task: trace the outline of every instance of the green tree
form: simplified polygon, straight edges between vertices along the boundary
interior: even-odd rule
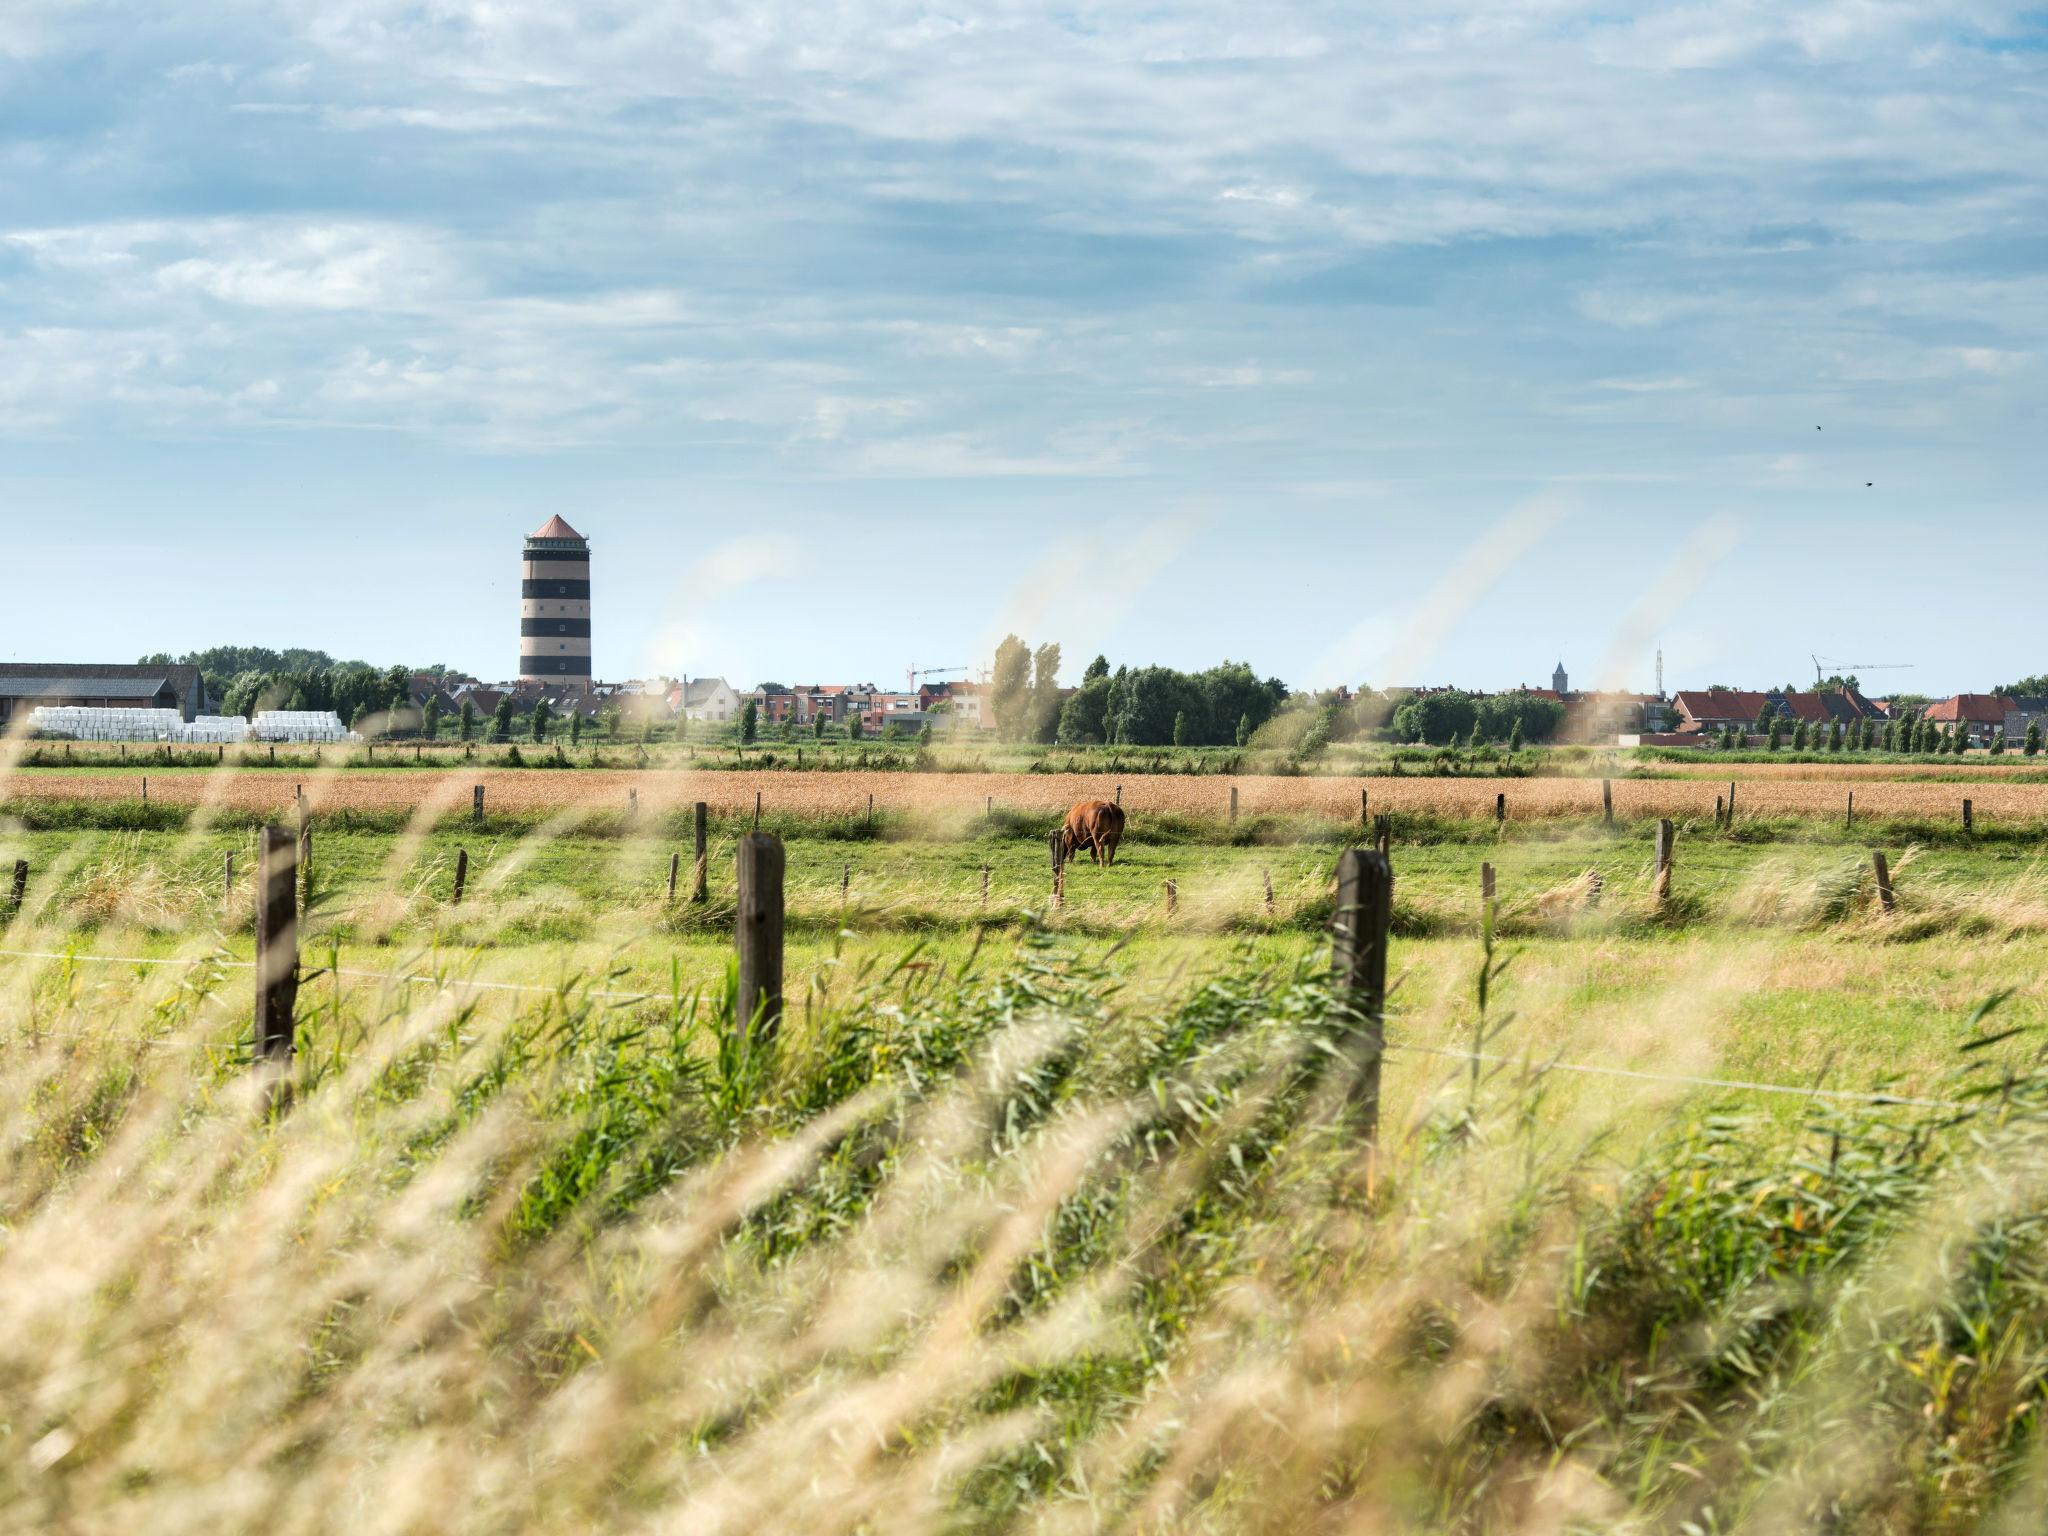
[[[1056,738],[1061,710],[1061,698],[1057,680],[1061,657],[1061,646],[1053,642],[1038,646],[1033,657],[1034,677],[1030,695],[1028,727],[1029,739],[1039,742],[1051,742]]]
[[[461,702],[458,719],[459,739],[466,743],[472,739],[476,723],[476,710],[472,700],[465,696]]]
[[[1805,751],[1809,743],[1808,725],[1802,720],[1797,722],[1794,729],[1792,745],[1795,751]]]
[[[1176,748],[1188,745],[1188,735],[1187,718],[1185,712],[1176,712],[1174,719],[1172,734],[1172,743]]]
[[[429,695],[423,710],[422,725],[423,735],[430,740],[437,739],[441,720],[441,705],[439,693]]]
[[[1831,724],[1828,739],[1828,750],[1832,753],[1838,753],[1843,750],[1844,738],[1843,726],[1840,721],[1836,721]]]
[[[1235,744],[1239,747],[1244,747],[1249,743],[1252,732],[1252,727],[1249,714],[1240,714],[1235,733]]]
[[[990,699],[998,735],[1005,740],[1022,740],[1032,729],[1031,650],[1015,634],[1009,634],[998,646],[995,653]]]
[[[536,743],[544,742],[552,713],[548,700],[543,696],[536,703],[531,720],[531,739]]]
[[[1992,734],[1988,750],[1993,755],[2002,755],[2006,749],[2006,742],[2004,733],[2002,729],[1997,729]]]
[[[1468,749],[1475,752],[1482,748],[1486,743],[1481,724],[1475,722],[1466,743]]]
[[[2030,721],[2025,735],[2023,748],[2024,756],[2033,757],[2040,752],[2042,744],[2042,734],[2038,721]]]
[[[497,743],[506,743],[511,739],[514,710],[512,697],[508,694],[500,699],[494,711],[492,733],[491,739]]]
[[[1970,733],[1966,725],[1958,721],[1954,743],[1954,755],[1961,757],[1970,749]]]
[[[1767,700],[1760,708],[1754,724],[1754,731],[1758,734],[1766,734],[1771,730],[1774,722],[1780,718],[1774,704]]]
[[[1513,723],[1507,741],[1507,745],[1510,752],[1520,752],[1524,746],[1524,737],[1522,721],[1518,716]]]
[[[604,733],[608,739],[617,739],[622,721],[622,712],[617,704],[608,704],[601,712],[600,717]]]
[[[394,737],[400,734],[404,712],[408,711],[411,703],[409,693],[402,689],[393,694],[387,706],[387,720],[385,734]]]
[[[821,711],[814,715],[812,725],[814,739],[823,740],[826,734],[827,714]]]
[[[928,721],[922,725],[918,735],[918,742],[921,749],[927,749],[932,745],[934,737],[933,727]]]
[[[745,702],[740,716],[739,737],[742,745],[752,744],[756,739],[758,728],[758,710],[756,701],[749,699]]]
[[[1767,732],[1767,750],[1774,752],[1779,751],[1782,741],[1782,719],[1774,716],[1768,721]]]
[[[849,714],[847,721],[847,732],[849,741],[858,741],[864,738],[864,718],[859,712]]]
[[[585,716],[582,710],[580,708],[572,710],[570,717],[570,743],[572,747],[579,747],[584,728]]]
[[[1084,684],[1097,679],[1107,679],[1110,673],[1110,668],[1105,655],[1099,654],[1086,666],[1082,680]]]

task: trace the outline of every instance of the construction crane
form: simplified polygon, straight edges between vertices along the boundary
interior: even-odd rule
[[[1811,658],[1816,668],[1816,686],[1823,680],[1824,668],[1831,669],[1835,674],[1845,676],[1853,674],[1859,676],[1864,671],[1889,670],[1910,670],[1915,664],[1893,664],[1851,663],[1822,658],[1814,654]]]
[[[948,673],[966,673],[969,669],[964,666],[952,666],[917,669],[913,664],[907,671],[908,691],[917,692],[919,678],[939,676]]]

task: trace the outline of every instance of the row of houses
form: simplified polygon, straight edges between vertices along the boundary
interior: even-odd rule
[[[491,686],[474,679],[418,674],[412,680],[413,706],[423,710],[430,699],[438,700],[441,716],[454,719],[467,702],[478,717],[490,717],[508,696],[517,715],[528,715],[543,700],[558,719],[578,715],[592,722],[615,710],[628,725],[681,721],[719,725],[737,722],[751,701],[759,727],[814,727],[819,721],[842,728],[857,719],[865,732],[878,734],[892,725],[908,731],[926,727],[992,728],[981,686],[968,682],[926,684],[913,691],[893,692],[868,684],[812,684],[793,686],[767,682],[743,693],[721,677],[635,679],[621,683],[550,683],[532,680]]]
[[[1871,700],[1855,690],[1816,692],[1777,690],[1762,692],[1721,688],[1677,693],[1672,702],[1672,738],[1702,741],[1727,729],[1749,734],[1766,730],[1772,718],[1792,727],[1800,723],[1826,728],[1838,723],[1846,728],[1866,720],[1881,722],[1896,718],[1892,700]],[[1960,694],[1929,704],[1917,713],[1930,721],[1953,728],[1981,746],[2001,737],[2010,745],[2023,741],[2029,726],[2039,725],[2048,731],[2048,698]]]

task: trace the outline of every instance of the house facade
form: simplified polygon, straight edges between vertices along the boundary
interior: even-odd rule
[[[668,700],[672,710],[688,721],[722,723],[738,718],[742,702],[739,694],[721,677],[687,678],[669,691]]]
[[[2014,713],[2014,701],[1999,695],[1958,694],[1930,705],[1924,712],[1924,718],[1938,725],[1948,726],[1967,735],[1972,743],[1986,745],[1996,736],[2010,736],[2007,727],[2008,714]]]

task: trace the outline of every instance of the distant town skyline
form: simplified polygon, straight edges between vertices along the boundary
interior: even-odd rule
[[[591,539],[595,673],[898,681],[908,665],[983,665],[1004,633],[1062,642],[1069,682],[1091,655],[1196,668],[1230,657],[1300,686],[1542,683],[1560,658],[1578,683],[1648,689],[1660,644],[1670,688],[1811,678],[1810,655],[1914,665],[1881,683],[1937,696],[2048,670],[2035,576],[2048,524],[2048,279],[2048,20],[2020,4],[1614,7],[1476,2],[1380,10],[1294,0],[1097,10],[1024,1],[960,15],[887,0],[838,7],[494,4],[13,0],[0,21],[0,517],[12,571],[0,658],[90,660],[253,642],[516,676],[520,540],[557,514]]]

